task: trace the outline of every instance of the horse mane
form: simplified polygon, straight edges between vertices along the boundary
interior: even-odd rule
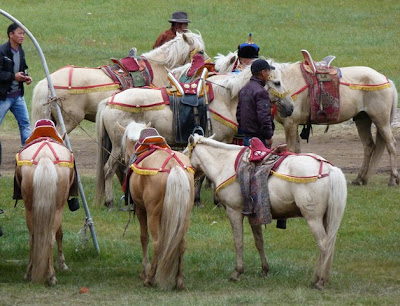
[[[134,121],[131,121],[127,126],[125,129],[124,136],[123,134],[121,146],[122,148],[122,152],[125,152],[126,144],[126,138],[135,142],[139,141],[140,134],[143,129],[147,128],[146,124],[144,123],[138,123]]]
[[[215,70],[219,72],[220,73],[227,73],[232,71],[233,66],[236,61],[237,57],[238,57],[237,52],[229,52],[226,56],[220,53],[215,57],[214,58],[215,66]],[[235,60],[232,59],[234,58]]]
[[[162,45],[157,48],[150,51],[142,54],[142,56],[150,60],[159,60],[159,57],[163,57],[163,65],[170,67],[174,67],[181,64],[182,61],[189,57],[189,54],[192,49],[196,49],[197,47],[201,50],[205,50],[205,46],[201,34],[196,34],[192,32],[188,31],[189,32],[182,33],[178,33],[174,39],[169,41]],[[185,35],[190,42],[190,45],[183,39],[183,34]]]
[[[208,138],[200,135],[199,134],[195,134],[193,135],[194,141],[195,143],[200,144],[205,144],[210,146],[216,148],[233,151],[236,150],[236,151],[244,147],[242,147],[242,146],[220,142],[213,139],[211,138],[215,136],[214,135]]]
[[[213,87],[214,91],[221,95],[227,97],[225,98],[231,99],[235,98],[238,94],[241,88],[243,88],[247,83],[250,80],[251,76],[250,66],[237,73],[232,72],[227,74],[226,77],[222,78],[219,76],[217,76],[214,81],[212,76],[208,79],[211,83],[217,85]]]

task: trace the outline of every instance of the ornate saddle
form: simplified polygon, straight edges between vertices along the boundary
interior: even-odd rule
[[[311,56],[307,50],[302,50],[304,61],[301,65],[301,69],[305,80],[309,87],[310,107],[310,115],[309,124],[326,124],[338,122],[340,111],[339,87],[340,85],[340,69],[336,67],[331,67],[331,63],[336,57],[331,55],[326,57],[321,62],[314,62]]]
[[[135,154],[138,156],[145,152],[146,151],[150,150],[151,145],[155,145],[161,148],[165,148],[170,149],[170,148],[166,141],[158,132],[155,128],[146,128],[141,131],[140,135],[139,140],[135,145]]]
[[[145,59],[140,57],[136,57],[136,49],[131,49],[130,55],[122,59],[110,58],[113,64],[101,67],[104,72],[117,83],[120,83],[121,91],[129,88],[136,87],[150,86],[153,79],[153,74],[150,63]]]
[[[61,137],[55,127],[54,122],[48,119],[39,119],[35,124],[34,129],[30,136],[29,137],[26,141],[27,145],[35,140],[39,138],[45,137],[49,137],[53,139],[57,142],[63,144],[63,141]]]

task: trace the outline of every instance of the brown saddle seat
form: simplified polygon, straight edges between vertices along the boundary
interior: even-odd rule
[[[165,148],[170,149],[170,148],[166,141],[158,132],[155,128],[146,128],[141,131],[140,135],[139,140],[135,145],[135,152],[137,156],[146,151],[150,149],[150,145],[155,145],[161,148]]]

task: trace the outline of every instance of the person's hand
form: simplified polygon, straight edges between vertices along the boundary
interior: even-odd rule
[[[265,140],[267,148],[271,148],[272,147],[273,139],[272,137],[271,139],[267,139]]]
[[[26,77],[24,73],[22,72],[18,72],[14,75],[16,76],[14,77],[16,81],[20,82],[24,82]]]
[[[32,77],[28,76],[25,76],[25,81],[27,85],[31,84],[33,80]]]

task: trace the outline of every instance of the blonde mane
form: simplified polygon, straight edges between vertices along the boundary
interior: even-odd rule
[[[160,58],[163,58],[163,64],[168,67],[171,68],[182,65],[189,59],[191,51],[197,48],[204,51],[205,47],[201,34],[196,34],[191,32],[187,32],[183,34],[177,33],[176,37],[172,40],[167,42],[159,47],[148,52],[142,54],[142,56],[150,60],[160,60]]]

